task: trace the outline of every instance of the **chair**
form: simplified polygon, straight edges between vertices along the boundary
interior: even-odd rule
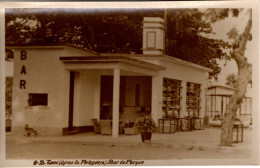
[[[130,126],[124,128],[124,131],[126,135],[136,135],[138,132],[138,126],[137,128],[136,124],[137,121],[131,125],[130,123]]]
[[[125,122],[126,121],[119,121],[119,134],[124,134]]]
[[[101,132],[102,135],[112,135],[112,125],[110,120],[100,120]]]
[[[99,121],[95,118],[96,119],[91,119],[91,121],[94,127],[94,131],[96,134],[100,134],[101,132],[101,128],[100,123],[97,122]]]

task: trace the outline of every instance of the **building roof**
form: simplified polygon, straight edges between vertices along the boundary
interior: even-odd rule
[[[27,48],[67,48],[65,47],[76,49],[87,53],[91,53],[93,55],[91,56],[95,55],[100,57],[100,59],[104,59],[104,57],[108,57],[106,58],[110,59],[112,58],[107,58],[113,56],[113,58],[117,57],[119,58],[120,57],[124,59],[128,59],[125,57],[127,57],[133,61],[134,58],[138,58],[155,59],[155,58],[158,59],[170,61],[183,65],[198,69],[202,71],[208,72],[212,72],[212,69],[207,68],[203,66],[193,63],[183,60],[171,56],[165,55],[157,55],[137,54],[127,54],[107,53],[98,53],[94,51],[87,49],[79,47],[69,44],[62,45],[56,44],[52,45],[21,45],[17,46],[13,45],[6,46],[6,48],[12,49]],[[140,60],[135,59],[134,62],[138,62]],[[148,63],[149,64],[159,66],[159,65]],[[147,64],[147,62],[143,61],[141,62]],[[94,59],[96,59],[96,57],[92,57]],[[82,59],[84,58],[80,58],[78,59]]]
[[[215,86],[210,86],[206,89],[208,89],[221,88],[229,90],[235,90],[235,89],[230,87],[219,85],[213,85]]]
[[[140,54],[111,54],[101,53],[98,55],[103,56],[124,56],[138,58],[155,59],[155,58],[157,59],[171,61],[175,63],[176,63],[187,66],[201,70],[207,72],[212,72],[212,69],[206,67],[193,63],[183,60],[170,56],[166,55],[156,55]]]
[[[48,45],[50,44],[46,45],[48,44],[44,45],[28,45],[22,44],[24,45],[10,45],[6,46],[6,48],[11,49],[27,48],[33,48],[31,49],[36,48],[71,48],[79,50],[87,53],[91,53],[95,55],[98,55],[99,53],[92,50],[90,50],[86,48],[79,47],[71,44],[58,44]]]
[[[60,57],[60,60],[66,63],[109,63],[113,62],[112,63],[122,62],[126,63],[137,64],[145,67],[150,69],[159,70],[165,70],[166,68],[162,66],[150,63],[136,59],[125,56],[79,56],[73,56],[69,57]]]

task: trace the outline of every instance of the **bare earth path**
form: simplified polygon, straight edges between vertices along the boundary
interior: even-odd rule
[[[220,132],[220,128],[208,128],[204,130],[198,130],[187,132],[178,132],[174,134],[153,134],[151,143],[141,143],[140,135],[122,135],[118,138],[112,138],[111,136],[99,135],[92,133],[77,134],[70,136],[60,136],[54,137],[41,135],[38,137],[24,137],[22,133],[17,134],[13,133],[6,135],[6,160],[24,160],[47,159],[122,159],[145,160],[169,160],[192,159],[221,159],[225,160],[230,159],[234,159],[238,160],[251,158],[252,148],[252,130],[248,129],[245,129],[244,134],[244,142],[235,144],[233,147],[222,147],[218,146],[219,142]]]
[[[92,144],[88,145],[83,143],[79,144],[67,144],[63,143],[59,144],[51,143],[41,143],[35,142],[37,143],[14,144],[11,146],[7,146],[7,159],[59,159],[112,159],[140,159],[144,160],[169,159],[199,159],[203,158],[208,159],[233,159],[246,158],[250,157],[251,150],[240,150],[230,149],[226,150],[216,149],[201,149],[194,147],[193,149],[189,148],[179,148],[169,147],[151,146],[148,144],[141,144],[137,146],[129,146],[121,147],[123,146],[94,145]]]

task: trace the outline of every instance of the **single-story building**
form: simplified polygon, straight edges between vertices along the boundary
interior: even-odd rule
[[[219,85],[216,85],[208,87],[207,92],[207,114],[209,117],[209,118],[213,119],[217,116],[224,116],[225,111],[230,99],[233,94],[235,89],[230,87]],[[242,101],[241,105],[237,111],[237,117],[243,121],[249,123],[252,117],[252,99],[250,96],[246,95]]]
[[[95,118],[99,120],[112,120],[112,137],[118,137],[119,133],[119,121],[123,120],[133,122],[138,118],[150,113],[156,122],[161,118],[193,116],[204,118],[206,109],[206,81],[211,70],[205,67],[172,57],[164,54],[165,45],[164,20],[156,17],[145,17],[143,21],[143,54],[108,54],[98,53],[68,45],[56,46],[6,46],[14,51],[13,115],[13,130],[23,133],[25,124],[36,127],[40,125],[42,134],[55,135],[66,135],[77,132],[94,130],[90,119]]]

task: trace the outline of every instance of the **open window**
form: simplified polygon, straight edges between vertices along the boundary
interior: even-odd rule
[[[37,105],[42,106],[47,106],[48,104],[48,94],[44,93],[29,93],[29,97],[28,102],[29,106],[39,106]]]

